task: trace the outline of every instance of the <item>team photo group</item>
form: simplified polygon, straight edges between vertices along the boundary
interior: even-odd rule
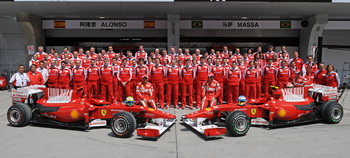
[[[197,108],[201,109],[218,104],[228,104],[245,102],[249,99],[261,98],[269,94],[273,85],[280,88],[299,87],[316,84],[338,87],[340,82],[333,65],[326,63],[315,63],[313,56],[307,56],[306,62],[299,57],[299,52],[288,53],[285,46],[281,46],[280,52],[274,52],[275,48],[271,45],[267,47],[268,52],[262,52],[262,47],[248,49],[245,53],[238,48],[230,51],[226,45],[220,50],[210,49],[209,53],[196,49],[192,52],[188,49],[184,49],[172,47],[169,51],[156,49],[147,53],[141,44],[136,52],[126,51],[114,52],[112,45],[98,52],[92,47],[85,51],[82,47],[72,53],[66,46],[61,53],[51,47],[49,52],[45,53],[42,46],[37,47],[38,52],[34,54],[29,62],[29,71],[25,72],[27,64],[18,65],[18,72],[11,77],[10,82],[15,88],[33,85],[45,85],[49,88],[69,89],[83,91],[86,97],[103,99],[111,103],[122,102],[127,99],[135,100],[136,104],[151,107],[155,109],[162,108]]]

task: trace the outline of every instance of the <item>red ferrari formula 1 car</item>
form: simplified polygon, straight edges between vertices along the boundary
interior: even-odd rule
[[[7,116],[8,122],[13,126],[24,126],[30,124],[41,124],[88,129],[94,127],[107,126],[107,121],[109,122],[113,133],[119,137],[130,137],[136,129],[138,134],[136,135],[147,138],[158,138],[169,128],[173,125],[176,120],[176,116],[168,113],[151,108],[130,104],[121,103],[119,104],[110,104],[102,100],[83,97],[79,91],[75,91],[64,89],[43,88],[33,87],[26,87],[12,90],[13,105],[8,109]]]
[[[234,104],[224,104],[210,107],[182,116],[182,121],[197,131],[201,133],[206,137],[214,137],[226,134],[226,130],[233,136],[242,136],[247,133],[251,125],[261,125],[271,127],[285,126],[302,123],[322,121],[333,124],[340,122],[343,116],[343,108],[337,101],[337,88],[335,88],[319,85],[315,85],[308,87],[302,87],[278,89],[277,87],[273,87],[273,92],[268,97],[257,99],[249,99],[244,105]]]

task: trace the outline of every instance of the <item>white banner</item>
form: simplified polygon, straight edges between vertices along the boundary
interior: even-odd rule
[[[163,20],[164,21],[144,20],[43,20],[42,27],[43,25],[43,29],[166,29],[167,23],[167,21]]]
[[[325,27],[324,29],[327,30],[350,30],[350,21],[328,21],[328,23]]]
[[[43,29],[167,29],[167,20],[43,20]],[[297,20],[259,20],[261,21],[247,20],[242,21],[234,20],[180,20],[180,29],[302,29],[301,21]]]
[[[257,21],[251,20],[253,21],[247,20],[242,21],[234,20],[219,20],[221,21],[213,20],[202,20],[204,21],[196,20],[184,20],[180,22],[180,27],[183,29],[201,29],[199,28],[206,29],[300,29],[302,28],[301,23],[301,21],[297,20],[265,20]]]

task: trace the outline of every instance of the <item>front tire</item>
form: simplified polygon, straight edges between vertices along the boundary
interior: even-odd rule
[[[136,128],[136,120],[132,114],[128,112],[119,112],[113,116],[111,123],[111,129],[114,134],[118,137],[124,138],[131,137]]]
[[[338,103],[334,101],[329,101],[331,102],[327,102],[322,105],[321,115],[323,120],[327,123],[334,124],[338,123],[342,120],[343,116],[343,107]]]
[[[21,103],[16,103],[16,104],[12,106],[8,109],[7,116],[8,121],[10,124],[11,125],[17,127],[22,127],[28,125],[30,120],[32,119],[32,113],[31,109],[27,104]]]
[[[237,136],[236,137],[247,135],[246,134],[249,130],[251,124],[250,119],[244,112],[240,111],[233,111],[227,116],[226,123],[226,128],[229,133],[233,136]]]

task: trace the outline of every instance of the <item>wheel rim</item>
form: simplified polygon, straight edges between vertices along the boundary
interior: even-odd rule
[[[14,109],[15,110],[11,110],[10,114],[10,118],[11,122],[17,123],[17,121],[18,123],[21,118],[20,112],[18,110]]]
[[[127,120],[126,120],[123,118],[119,118],[115,120],[114,125],[114,130],[115,128],[116,132],[121,133],[125,132],[127,129],[128,124]]]
[[[334,120],[339,120],[341,118],[342,114],[342,110],[338,107],[334,107],[331,112],[331,118]]]
[[[246,119],[242,118],[238,118],[235,122],[234,126],[237,131],[240,132],[244,132],[242,131],[246,130],[247,126],[247,122]]]

